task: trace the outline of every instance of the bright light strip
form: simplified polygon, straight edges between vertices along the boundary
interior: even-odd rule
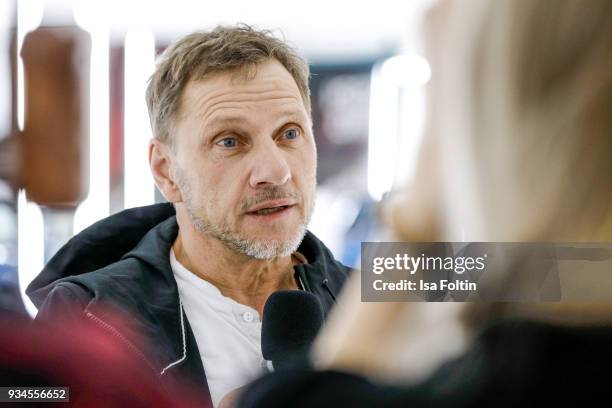
[[[410,86],[405,86],[401,88],[400,95],[400,102],[401,114],[399,120],[399,131],[400,135],[398,143],[397,153],[399,157],[395,174],[395,186],[403,186],[412,181],[415,176],[419,153],[424,133],[425,118],[426,112],[426,98],[425,87],[420,84],[416,83]]]
[[[104,9],[99,7],[96,9],[88,6],[82,1],[74,2],[76,23],[91,34],[90,85],[90,139],[89,164],[90,168],[89,193],[85,201],[80,205],[75,214],[74,225],[74,233],[77,233],[91,224],[109,215],[110,186],[109,117],[109,33],[108,21],[105,17]]]
[[[27,203],[25,191],[21,190],[18,194],[18,277],[21,296],[28,312],[32,316],[36,315],[37,309],[25,294],[26,287],[42,269],[44,262],[44,235],[42,214],[39,207],[33,203]],[[43,0],[19,0],[17,6],[17,124],[19,129],[23,131],[25,114],[25,86],[23,62],[20,55],[23,41],[27,33],[35,29],[40,25],[43,15]]]
[[[36,315],[37,309],[26,295],[25,290],[30,283],[42,269],[44,265],[44,228],[42,212],[36,203],[27,203],[26,196],[24,189],[18,192],[18,275],[20,292],[27,311],[32,316]]]
[[[369,135],[368,144],[368,192],[374,200],[379,201],[385,193],[391,191],[395,183],[404,183],[414,175],[419,148],[422,137],[425,114],[425,96],[423,85],[429,80],[431,73],[429,65],[425,59],[417,55],[401,55],[389,58],[373,69],[371,81]]]
[[[155,192],[153,179],[148,165],[148,143],[152,136],[145,99],[146,82],[154,70],[155,44],[153,35],[150,30],[142,28],[135,28],[128,31],[125,41],[125,81],[124,150],[124,208],[153,204],[155,200]]]
[[[368,192],[375,201],[381,200],[383,194],[391,190],[393,184],[397,158],[398,118],[398,110],[399,96],[398,87],[383,76],[379,65],[373,68],[371,79],[369,125],[368,148]]]
[[[381,69],[381,74],[389,81],[401,87],[409,86],[422,85],[426,84],[429,80],[431,75],[431,70],[427,61],[422,57],[418,55],[399,55],[387,59],[383,63]]]

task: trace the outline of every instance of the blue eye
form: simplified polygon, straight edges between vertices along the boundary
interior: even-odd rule
[[[226,148],[229,148],[236,147],[237,143],[237,139],[233,137],[227,137],[218,141],[216,144]]]
[[[289,140],[293,140],[297,138],[299,136],[299,132],[297,129],[293,128],[290,128],[292,129],[288,129],[284,134],[284,137]]]

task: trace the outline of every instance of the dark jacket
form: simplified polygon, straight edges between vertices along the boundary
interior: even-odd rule
[[[412,386],[396,386],[374,383],[361,376],[335,371],[318,371],[296,370],[271,373],[257,380],[242,392],[236,408],[327,407],[380,408],[407,407],[450,407],[454,408],[489,407],[599,406],[609,398],[609,372],[612,361],[612,326],[563,326],[519,320],[501,320],[487,325],[464,354],[444,364],[427,380]]]
[[[27,293],[39,310],[37,320],[52,321],[68,310],[72,317],[90,319],[114,334],[148,365],[170,383],[190,381],[200,387],[207,387],[206,378],[195,338],[180,303],[178,291],[169,260],[170,249],[178,233],[175,211],[171,204],[165,203],[127,210],[100,221],[73,237],[49,262],[27,289]],[[329,311],[349,272],[349,268],[336,261],[328,249],[312,234],[308,232],[298,250],[307,258],[308,264],[294,266],[296,281],[319,299],[326,316]],[[124,317],[120,330],[111,323],[117,315]],[[144,339],[152,344],[144,350],[137,339]]]

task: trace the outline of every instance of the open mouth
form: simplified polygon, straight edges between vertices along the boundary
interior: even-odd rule
[[[267,215],[281,212],[293,206],[289,205],[284,205],[286,206],[282,206],[267,208],[260,209],[256,211],[250,212],[247,214],[254,215]]]

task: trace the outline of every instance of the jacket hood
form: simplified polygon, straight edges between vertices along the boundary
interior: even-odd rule
[[[40,306],[56,281],[66,277],[79,275],[100,269],[118,261],[125,255],[135,248],[145,235],[155,226],[176,214],[173,206],[170,202],[148,206],[128,209],[106,218],[95,223],[72,238],[55,254],[40,273],[29,285],[26,292],[36,306]]]
[[[70,239],[52,258],[40,273],[29,285],[26,292],[36,306],[40,307],[49,293],[60,279],[96,271],[129,257],[155,266],[160,264],[159,256],[167,256],[153,252],[151,246],[159,246],[159,241],[151,240],[144,246],[145,236],[153,229],[166,220],[175,216],[174,206],[168,202],[142,207],[128,209],[97,222]],[[296,272],[304,277],[305,289],[316,292],[323,290],[330,294],[334,301],[350,269],[334,259],[333,255],[325,245],[309,231],[298,249],[307,258],[308,264],[296,266]]]

